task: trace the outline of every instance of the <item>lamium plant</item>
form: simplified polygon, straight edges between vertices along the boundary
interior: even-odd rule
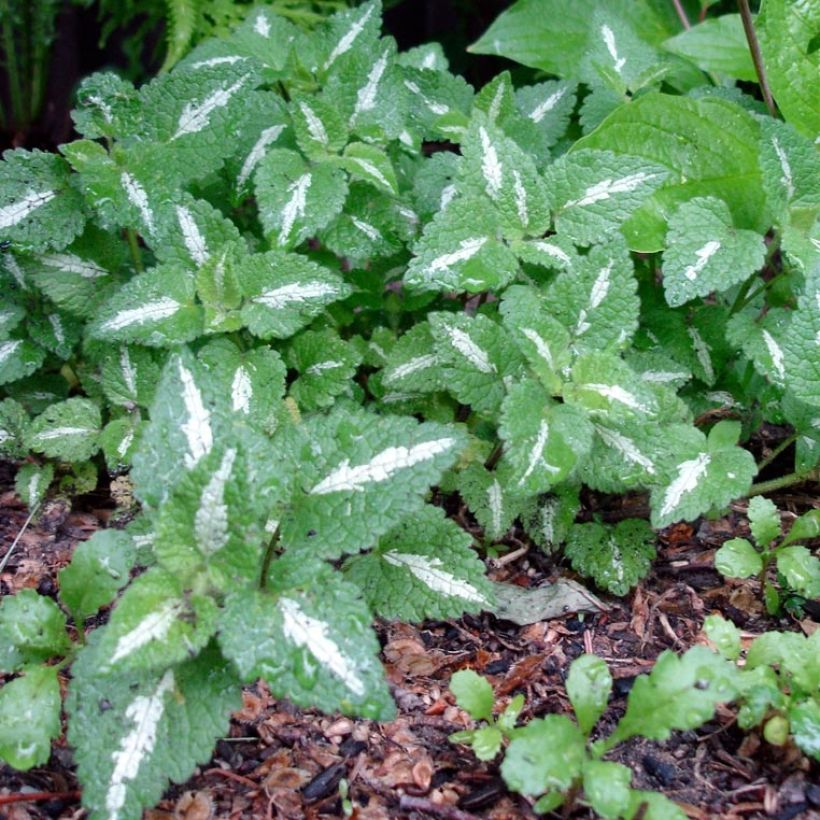
[[[80,137],[53,152],[8,150],[0,167],[0,385],[0,454],[21,462],[16,488],[34,512],[55,489],[92,487],[100,470],[127,477],[139,508],[126,528],[96,533],[61,573],[58,601],[25,590],[0,604],[0,671],[13,677],[0,692],[0,757],[22,769],[45,762],[60,727],[60,676],[68,676],[67,722],[86,805],[95,817],[133,818],[208,757],[239,701],[240,685],[263,678],[277,698],[375,719],[390,719],[394,706],[379,663],[371,618],[445,618],[493,608],[493,591],[467,533],[447,512],[462,500],[491,545],[518,527],[545,550],[566,546],[567,557],[603,589],[622,595],[648,571],[655,547],[644,521],[574,524],[581,490],[647,493],[654,529],[716,510],[751,492],[758,465],[746,444],[764,421],[792,426],[796,444],[794,474],[776,480],[783,485],[815,476],[820,452],[820,282],[816,134],[810,42],[818,11],[777,0],[766,2],[756,23],[781,121],[735,84],[749,79],[750,57],[740,47],[714,62],[708,21],[686,32],[654,2],[520,1],[505,12],[473,50],[494,50],[553,76],[516,88],[505,71],[478,92],[451,71],[437,43],[402,52],[381,31],[381,5],[369,0],[307,33],[267,8],[255,8],[230,36],[204,42],[162,76],[138,89],[113,73],[94,74],[79,87],[74,122]],[[555,24],[532,51],[530,34],[547,21]],[[736,38],[739,19],[719,17]]]

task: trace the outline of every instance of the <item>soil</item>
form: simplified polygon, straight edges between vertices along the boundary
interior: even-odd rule
[[[158,807],[145,813],[146,820],[228,818],[442,818],[446,820],[535,818],[529,801],[506,790],[496,762],[480,763],[469,749],[448,742],[448,735],[472,725],[467,715],[455,706],[447,684],[454,671],[469,667],[490,678],[500,707],[519,692],[527,697],[522,719],[569,711],[563,682],[570,660],[587,651],[606,659],[616,683],[602,727],[606,731],[618,720],[635,676],[650,669],[657,656],[666,649],[681,652],[704,639],[701,630],[704,616],[716,611],[733,620],[749,639],[772,628],[809,632],[818,626],[812,619],[771,618],[763,612],[755,582],[726,582],[713,568],[713,552],[727,538],[747,534],[744,504],[738,503],[721,519],[675,525],[658,534],[658,556],[650,576],[625,599],[602,598],[610,608],[594,615],[574,616],[520,627],[487,614],[453,621],[410,624],[380,621],[377,625],[386,673],[399,710],[397,720],[383,724],[300,709],[273,698],[261,683],[244,690],[244,708],[233,716],[229,734],[218,742],[213,758],[186,783],[171,787]],[[630,741],[610,756],[632,768],[634,787],[662,791],[692,818],[820,818],[820,768],[793,747],[776,748],[737,728],[733,710],[719,707],[714,720],[696,731],[674,733],[668,742]],[[74,546],[117,517],[115,505],[106,489],[74,500],[52,502],[36,522],[26,529],[0,577],[0,593],[9,594],[29,586],[50,597],[56,594],[57,571],[69,561]],[[70,749],[60,740],[47,765],[22,774],[0,766],[0,819],[83,817]],[[572,573],[533,549],[516,560],[487,568],[492,579],[532,588]],[[14,466],[0,463],[0,535],[3,555],[26,521],[27,511],[13,491]],[[611,520],[635,513],[645,502],[640,498],[594,498],[586,503]],[[786,519],[820,503],[817,494],[775,497]],[[346,782],[350,804],[347,816],[340,793]],[[567,817],[591,817],[589,811],[579,806]],[[9,794],[22,799],[3,806]]]

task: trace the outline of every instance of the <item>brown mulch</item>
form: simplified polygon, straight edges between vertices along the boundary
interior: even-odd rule
[[[735,622],[750,637],[770,629],[813,630],[818,625],[810,620],[772,619],[762,611],[754,582],[725,582],[713,567],[713,552],[725,539],[746,534],[742,503],[721,519],[671,527],[659,534],[659,555],[651,575],[625,599],[606,599],[611,609],[593,616],[564,618],[521,627],[486,614],[445,622],[377,623],[385,668],[400,714],[394,722],[383,724],[302,710],[272,697],[262,683],[245,689],[243,709],[233,716],[229,736],[219,741],[212,760],[183,785],[172,787],[157,808],[145,813],[146,819],[206,820],[210,818],[441,818],[445,820],[535,818],[529,801],[506,790],[496,762],[480,763],[467,748],[448,742],[450,733],[472,726],[468,716],[456,707],[447,683],[455,670],[470,667],[491,679],[500,707],[519,692],[527,697],[522,719],[569,711],[563,680],[571,659],[590,651],[607,660],[616,683],[602,727],[608,731],[621,715],[634,677],[648,670],[663,649],[681,652],[702,640],[703,617],[717,611]],[[696,731],[675,733],[665,744],[636,739],[620,746],[610,757],[632,767],[634,787],[661,791],[693,818],[820,818],[819,768],[793,748],[775,748],[736,727],[732,710],[721,707],[714,720]],[[0,595],[31,586],[44,595],[56,595],[56,572],[69,561],[75,544],[109,522],[116,511],[108,493],[99,492],[68,503],[55,501],[25,533],[0,578]],[[56,744],[48,765],[22,774],[0,765],[0,819],[82,818],[71,753],[63,740]],[[493,579],[529,587],[570,573],[547,556],[534,551],[490,571]],[[0,558],[18,533],[28,513],[13,492],[13,468],[0,463]],[[816,497],[776,498],[782,509],[800,512],[817,503]],[[4,804],[4,796],[26,793],[26,801]],[[612,501],[612,505],[641,505],[640,498]],[[346,816],[340,790],[347,784],[349,804]],[[617,519],[625,510],[611,508],[607,513]],[[592,816],[581,807],[571,817]]]

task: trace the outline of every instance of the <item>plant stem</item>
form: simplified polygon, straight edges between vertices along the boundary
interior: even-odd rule
[[[134,263],[135,269],[140,274],[143,270],[142,256],[140,251],[136,233],[132,228],[126,228],[126,234],[128,243]]]
[[[672,0],[674,6],[678,16],[685,30],[691,29],[691,25],[685,10],[682,5],[681,0]]]
[[[738,0],[738,5],[744,29],[763,97],[770,114],[774,117],[778,117],[777,110],[767,80],[760,46],[754,28],[751,11],[748,0]]]
[[[277,526],[267,546],[263,557],[259,581],[259,589],[264,590],[267,586],[269,572],[273,557],[279,542],[280,534],[280,528]]]
[[[756,495],[761,495],[769,493],[811,480],[815,480],[818,476],[816,470],[806,470],[808,471],[795,472],[773,479],[753,484],[745,497],[749,498]]]
[[[500,442],[497,443],[487,459],[484,466],[488,471],[492,471],[500,459],[503,453],[503,446]]]
[[[758,465],[758,472],[760,472],[771,463],[794,442],[799,438],[799,435],[796,433],[789,436],[770,452],[768,456],[761,460]]]

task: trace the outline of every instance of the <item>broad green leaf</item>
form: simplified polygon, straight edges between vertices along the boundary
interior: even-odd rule
[[[583,766],[583,781],[584,795],[594,810],[603,818],[619,818],[624,816],[630,802],[631,794],[630,784],[632,777],[632,772],[630,768],[622,764],[608,761],[596,760],[589,760]]]
[[[741,633],[733,623],[718,615],[708,615],[704,622],[703,630],[711,642],[715,645],[721,656],[731,661],[736,661],[742,651]]]
[[[99,673],[120,675],[127,670],[161,670],[186,659],[204,647],[215,630],[216,608],[212,598],[185,590],[177,577],[159,568],[153,568],[136,579],[127,589],[115,607],[107,625],[101,631]]]
[[[734,538],[725,542],[715,553],[715,568],[725,576],[737,578],[746,578],[758,575],[763,567],[761,556],[750,542],[742,538]]]
[[[815,699],[808,699],[789,706],[788,714],[791,734],[796,744],[803,752],[820,761],[820,703]]]
[[[566,790],[581,773],[586,754],[584,738],[579,728],[566,716],[554,714],[532,720],[524,727],[517,731],[508,748],[501,766],[501,773],[508,787],[515,792],[530,796],[536,796],[552,789]]]
[[[453,200],[457,194],[455,181],[459,170],[459,157],[453,152],[437,152],[418,166],[413,179],[413,203],[416,210],[426,223],[440,211],[444,211]]]
[[[455,290],[473,293],[500,289],[514,278],[518,270],[518,262],[507,246],[498,239],[498,216],[480,200],[460,197],[454,200],[427,225],[421,238],[414,247],[414,256],[403,279],[410,288],[421,290]]]
[[[79,320],[72,316],[53,309],[48,309],[41,315],[30,315],[27,328],[29,337],[36,343],[64,361],[70,359],[83,334],[83,327]]]
[[[486,197],[491,201],[508,238],[542,235],[549,226],[550,219],[546,192],[532,159],[496,125],[483,116],[474,115],[462,145],[462,160],[458,188],[469,198]]]
[[[589,455],[580,466],[579,476],[588,486],[602,492],[614,493],[647,486],[653,482],[658,474],[658,455],[665,449],[668,439],[663,428],[648,429],[639,421],[622,421],[613,424],[598,420],[593,424],[594,434]]]
[[[135,417],[124,416],[111,420],[103,429],[100,435],[100,446],[109,470],[113,474],[122,471],[131,464],[131,458],[138,440],[139,432],[144,423]]]
[[[0,454],[11,459],[20,459],[24,457],[28,449],[25,443],[25,437],[30,418],[24,407],[18,402],[10,398],[5,398],[0,403]]]
[[[667,650],[661,654],[651,672],[636,679],[628,698],[626,712],[606,743],[610,746],[636,735],[653,740],[666,740],[673,730],[688,730],[697,728],[713,717],[716,704],[732,700],[737,691],[737,674],[733,666],[703,646],[695,646],[680,657]]]
[[[30,375],[39,369],[45,359],[46,351],[42,348],[25,339],[16,338],[0,341],[0,385],[15,381]]]
[[[599,7],[594,0],[519,0],[501,14],[479,40],[468,48],[471,53],[499,55],[531,67],[564,77],[576,76],[589,46],[589,39],[600,34],[591,30],[595,10]],[[630,0],[615,0],[606,4],[606,9],[618,18],[633,25],[641,38],[655,44],[669,36],[662,21],[649,3]],[[549,43],[551,48],[545,48],[543,43]]]
[[[101,370],[101,386],[107,400],[113,404],[127,408],[138,406],[147,408],[152,402],[161,370],[161,366],[152,351],[135,345],[123,345],[106,353]]]
[[[320,96],[314,95],[296,95],[290,103],[290,112],[297,143],[304,154],[311,159],[321,159],[329,154],[340,152],[347,142],[347,129],[341,114],[332,103]]]
[[[405,68],[403,86],[409,93],[410,106],[409,119],[413,131],[418,130],[423,138],[435,140],[447,139],[458,142],[463,137],[469,118],[468,114],[473,100],[473,89],[463,78],[446,71],[434,71]]]
[[[61,696],[56,667],[36,666],[28,669],[24,675],[4,684],[0,689],[0,758],[15,769],[25,771],[33,767],[46,764],[50,756],[52,739],[58,738],[61,733]]]
[[[521,367],[521,356],[505,329],[491,319],[480,314],[472,317],[463,314],[433,313],[428,316],[435,343],[435,353],[440,363],[446,387],[460,402],[471,405],[476,412],[489,414],[497,411],[506,392],[504,378],[516,376]]]
[[[384,680],[384,673],[377,656],[379,646],[371,626],[371,615],[353,587],[328,570],[303,589],[282,590],[278,596],[265,591],[240,592],[229,598],[220,618],[219,642],[223,652],[234,664],[243,680],[251,683],[262,676],[276,697],[284,697],[301,706],[358,715],[372,719],[389,720],[395,715],[395,708]]]
[[[249,455],[245,447],[232,445],[216,448],[181,479],[159,511],[155,529],[154,551],[162,567],[178,579],[186,583],[204,571],[213,587],[224,590],[252,582],[258,578],[263,542],[270,539],[264,528],[269,516],[283,494],[284,479],[271,486],[259,486],[255,481]],[[272,459],[275,453],[269,448],[268,455]]]
[[[0,671],[7,673],[15,671],[24,664],[35,663],[66,653],[71,646],[66,631],[66,618],[54,600],[40,595],[33,589],[26,588],[13,595],[5,595],[0,605]]]
[[[606,708],[612,687],[612,677],[605,662],[594,655],[584,654],[572,662],[566,682],[566,689],[581,731],[588,736]]]
[[[644,157],[633,157],[617,154],[607,150],[578,150],[565,155],[548,168],[546,178],[558,230],[578,242],[587,244],[600,239],[602,235],[616,231],[670,176],[670,170],[659,162],[653,162]]]
[[[404,334],[399,339],[388,355],[382,374],[381,385],[387,391],[400,391],[408,393],[416,392],[425,393],[444,388],[445,384],[441,371],[439,359],[435,351],[435,342],[432,335],[430,326],[426,321],[417,323]]]
[[[552,80],[519,88],[515,92],[515,100],[520,113],[533,123],[538,128],[547,147],[554,145],[565,132],[575,105],[576,97],[576,84],[571,82]]]
[[[367,183],[386,193],[394,195],[398,193],[398,186],[395,171],[389,157],[382,149],[363,143],[352,143],[345,148],[343,156],[338,163],[355,178]]]
[[[298,403],[301,408],[307,411],[330,407],[337,396],[349,390],[354,375],[361,360],[360,356],[353,346],[343,340],[332,330],[319,331],[306,331],[294,339],[287,351],[287,362],[289,367],[298,371],[300,376],[290,385],[290,394]]]
[[[358,51],[366,51],[374,47],[380,34],[382,9],[380,0],[371,0],[355,8],[343,10],[333,15],[325,24],[322,31],[322,42],[324,49],[319,71],[326,73],[331,70],[339,71],[339,62],[343,63],[348,60]]]
[[[663,42],[663,48],[672,53],[689,60],[705,72],[712,72],[745,81],[756,82],[757,78],[741,19],[740,14],[724,14],[718,17],[708,18]]]
[[[591,576],[598,586],[614,594],[622,596],[647,575],[656,553],[654,533],[647,523],[640,519],[627,519],[612,527],[597,523],[575,524],[569,531],[564,550],[574,569],[584,575]]]
[[[508,532],[513,522],[521,512],[524,501],[520,494],[516,494],[510,471],[502,468],[490,472],[482,464],[473,464],[458,474],[457,485],[459,493],[484,531],[485,537],[494,541],[499,540]]]
[[[585,414],[577,408],[554,402],[537,381],[527,380],[510,388],[503,402],[499,422],[499,433],[505,447],[502,462],[511,465],[511,484],[513,491],[522,495],[532,495],[545,492],[565,479],[578,461],[584,458],[591,445],[592,428]]]
[[[129,534],[120,530],[99,530],[87,541],[78,544],[73,553],[71,562],[59,572],[60,598],[78,622],[78,628],[82,628],[82,622],[102,607],[112,602],[118,590],[129,582],[129,573],[135,562],[135,548],[133,540]]]
[[[150,413],[151,420],[143,433],[139,450],[135,453],[131,475],[136,495],[149,507],[157,508],[185,470],[191,469],[213,449],[216,430],[217,436],[223,422],[222,415],[216,411],[217,403],[212,384],[204,367],[196,362],[188,351],[184,350],[168,358],[161,375]]]
[[[62,249],[80,234],[85,223],[85,214],[82,197],[71,184],[70,169],[65,160],[55,154],[18,149],[5,151],[0,168],[0,240],[10,240],[22,250],[45,251],[49,249]]]
[[[698,197],[681,204],[669,220],[666,249],[663,255],[664,290],[670,306],[678,306],[698,296],[707,296],[713,291],[722,292],[742,282],[762,267],[766,250],[763,237],[753,231],[733,229],[730,210],[724,202],[713,197]]]
[[[26,439],[29,447],[36,452],[41,452],[47,456],[65,461],[83,461],[93,456],[99,448],[99,435],[102,427],[100,410],[96,403],[84,398],[73,398],[53,405],[42,414],[33,419],[28,429]]]
[[[660,792],[650,791],[630,790],[630,803],[628,811],[625,816],[631,820],[639,819],[644,820],[685,820],[688,816],[679,806]]]
[[[495,699],[492,687],[488,680],[469,669],[458,670],[451,678],[449,686],[456,699],[458,706],[466,711],[475,720],[491,721]]]
[[[734,103],[714,97],[696,99],[657,93],[647,93],[615,111],[592,133],[575,143],[570,154],[589,149],[609,151],[621,157],[628,156],[666,167],[671,174],[665,183],[621,228],[631,250],[652,252],[663,250],[667,218],[678,204],[694,197],[713,196],[727,202],[736,228],[763,232],[770,228],[758,164],[760,126],[757,119]],[[676,139],[669,139],[669,132],[676,134]]]
[[[83,785],[83,803],[95,816],[128,820],[140,820],[144,809],[157,803],[170,782],[182,783],[190,777],[197,765],[208,762],[217,739],[228,734],[230,713],[242,706],[237,678],[218,651],[210,647],[193,660],[153,674],[145,672],[122,675],[101,675],[99,670],[106,658],[95,635],[73,665],[67,707],[69,718],[68,741],[74,747],[80,781]]]
[[[786,382],[796,398],[815,407],[820,407],[820,357],[817,352],[820,348],[820,263],[816,263],[812,269],[807,273],[805,290],[798,300],[798,309],[793,312],[788,335],[783,340],[784,364],[786,375]]]
[[[562,270],[569,270],[575,268],[579,261],[575,245],[566,237],[562,235],[553,235],[546,239],[528,240],[516,240],[510,243],[510,247],[517,256],[523,261],[549,269]]]
[[[17,494],[30,510],[34,511],[44,499],[54,476],[54,466],[48,462],[42,465],[27,463],[21,466],[15,477],[15,490]]]
[[[132,83],[112,71],[101,71],[83,79],[76,91],[76,106],[71,115],[76,130],[83,136],[89,139],[98,139],[103,137],[120,138],[135,130],[139,123],[140,110],[136,91]]]
[[[342,210],[347,192],[347,182],[343,171],[328,164],[308,165],[297,152],[281,149],[271,149],[259,163],[255,176],[255,190],[260,220],[266,232],[271,235],[272,242],[281,248],[288,249],[295,247],[324,227]]]
[[[548,290],[547,301],[550,313],[561,322],[570,334],[571,350],[576,353],[624,348],[637,329],[640,304],[636,291],[637,285],[632,262],[620,237],[604,245],[597,245],[571,269],[558,275]]]
[[[554,551],[558,545],[564,542],[569,531],[580,508],[578,493],[579,488],[570,484],[558,485],[552,494],[534,499],[522,513],[522,523],[527,534],[546,552]]]
[[[352,290],[337,274],[303,256],[276,251],[246,257],[242,263],[242,289],[246,298],[241,313],[242,319],[253,334],[262,338],[286,338],[305,326],[329,304],[347,296]]]
[[[223,243],[218,252],[211,254],[201,267],[196,271],[196,285],[197,295],[204,305],[205,333],[233,332],[242,328],[242,321],[239,311],[242,301],[240,281],[245,264],[249,258],[246,244],[241,241]]]
[[[733,315],[726,327],[726,338],[734,347],[739,348],[753,362],[756,371],[776,385],[783,386],[786,377],[783,344],[787,336],[791,311],[781,308],[774,307],[768,310],[761,317],[759,307],[749,305]]]
[[[708,442],[703,440],[702,435],[696,436],[673,456],[674,466],[670,465],[651,493],[652,525],[658,529],[679,520],[692,520],[714,507],[721,508],[747,492],[758,469],[750,452],[737,446],[720,441],[714,430],[731,422],[720,422],[712,431]]]
[[[807,541],[820,537],[820,511],[816,510],[811,510],[798,518],[792,525],[789,531],[783,541],[783,546],[800,541]]]
[[[452,521],[446,518],[440,508],[426,506],[383,536],[372,552],[348,559],[343,568],[347,579],[360,588],[363,596],[372,611],[381,617],[413,621],[459,617],[465,612],[476,612],[492,607],[493,594],[485,576],[483,565],[472,548],[472,538]]]
[[[764,547],[780,536],[782,532],[780,514],[775,504],[769,499],[762,496],[755,496],[749,500],[747,512],[751,531],[757,544]]]
[[[820,109],[817,105],[815,93],[820,61],[816,38],[820,29],[820,9],[813,3],[796,3],[785,0],[764,0],[755,24],[768,79],[775,99],[786,120],[811,139],[815,139],[820,128]]]
[[[89,336],[103,341],[132,342],[155,347],[169,347],[195,339],[202,333],[202,309],[195,301],[195,285],[192,273],[174,265],[167,265],[154,268],[131,279],[102,306],[97,317],[89,326]]]
[[[422,495],[455,460],[464,443],[463,434],[456,428],[433,423],[419,424],[410,417],[376,416],[365,412],[339,409],[327,416],[307,418],[300,426],[287,431],[280,443],[283,458],[295,468],[301,490],[293,498],[291,508],[282,523],[282,542],[290,547],[330,558],[367,548],[407,516],[416,513],[423,505]]]
[[[778,550],[776,559],[778,572],[784,577],[789,588],[810,599],[820,598],[820,558],[814,555],[805,547],[798,545],[784,547]]]
[[[472,732],[470,743],[472,749],[475,755],[478,760],[487,761],[494,759],[502,747],[503,741],[503,735],[501,731],[494,726],[482,726]]]

